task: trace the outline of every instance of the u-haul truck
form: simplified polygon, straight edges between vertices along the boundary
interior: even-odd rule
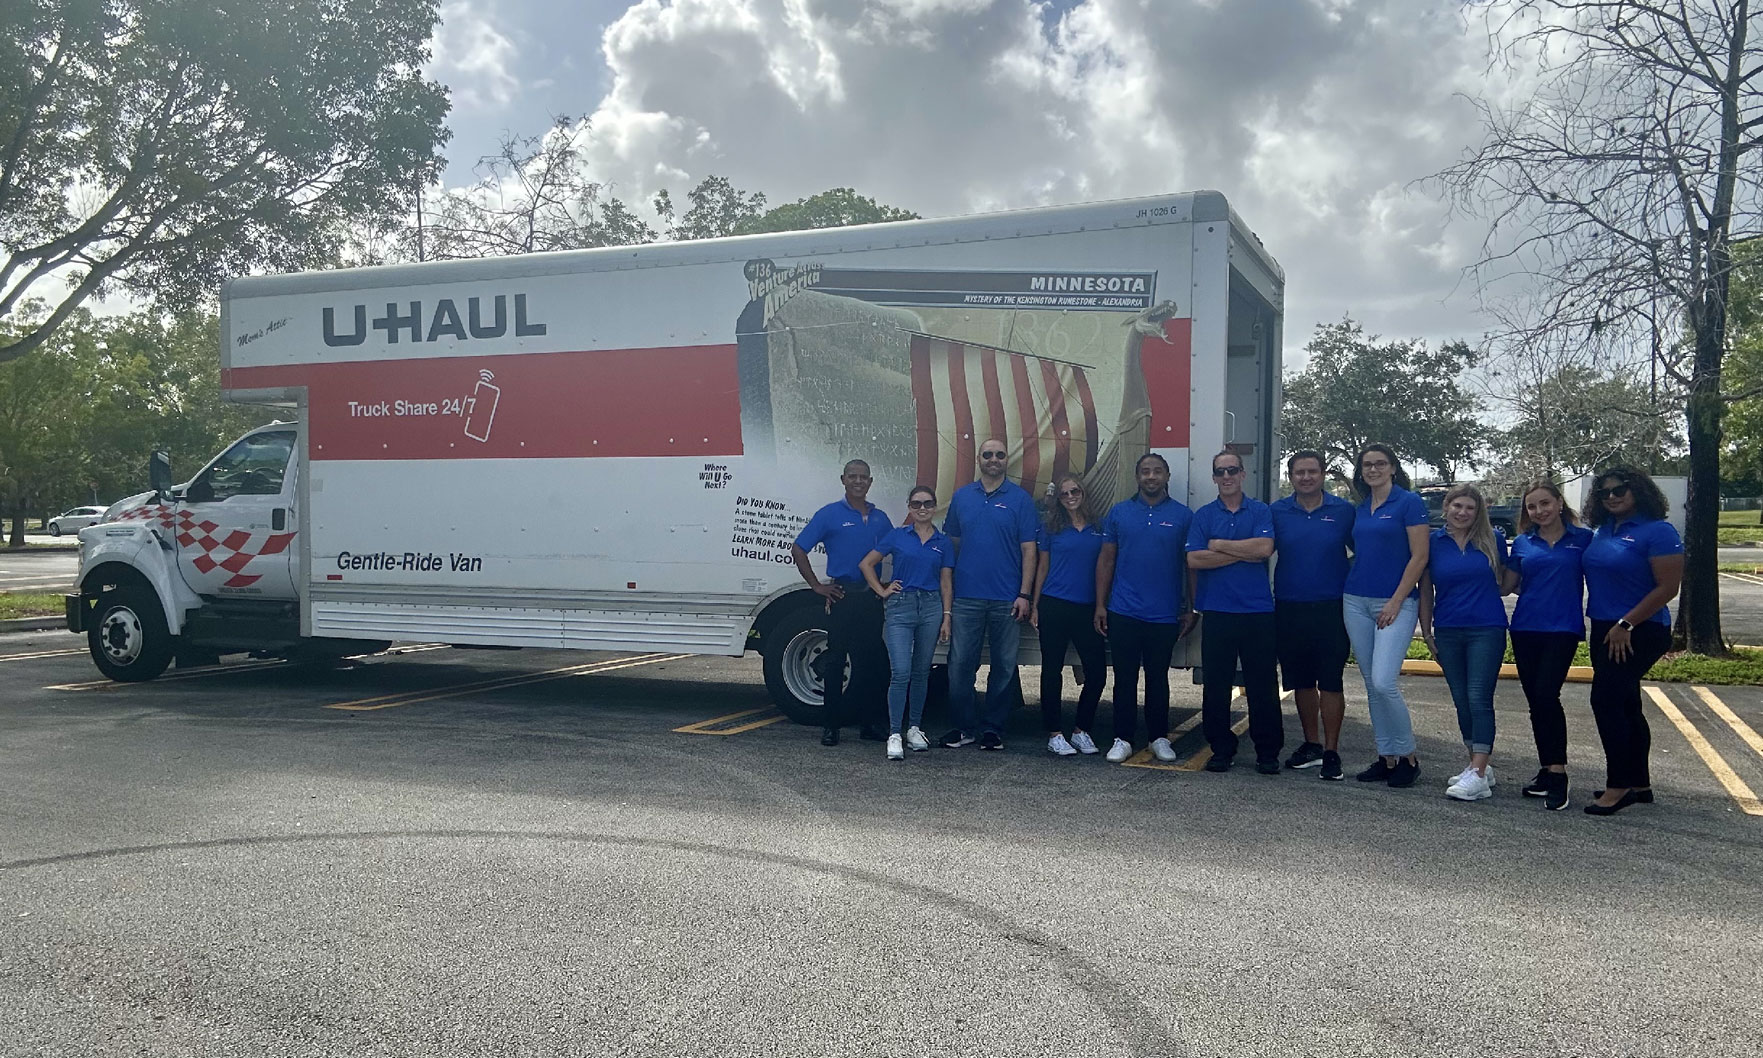
[[[790,543],[810,514],[839,495],[844,461],[867,459],[876,481],[870,497],[897,518],[912,485],[931,484],[943,501],[974,477],[977,444],[995,436],[1010,445],[1010,476],[1041,498],[1059,473],[1077,472],[1103,504],[1132,494],[1136,458],[1155,450],[1172,465],[1171,493],[1194,504],[1210,499],[1209,457],[1227,444],[1244,454],[1251,494],[1267,498],[1276,478],[1283,273],[1218,192],[778,235],[238,279],[222,290],[222,385],[229,400],[284,408],[279,421],[245,435],[180,487],[162,467],[153,492],[113,510],[109,522],[81,531],[81,593],[69,601],[69,627],[87,633],[96,665],[115,680],[153,679],[169,664],[244,650],[273,654],[350,653],[389,641],[738,655],[759,649],[772,696],[798,720],[816,718],[824,613],[791,564]]]

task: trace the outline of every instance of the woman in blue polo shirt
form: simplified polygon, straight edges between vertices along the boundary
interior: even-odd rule
[[[1443,671],[1453,699],[1470,762],[1446,788],[1448,798],[1473,802],[1491,797],[1494,777],[1490,762],[1495,734],[1494,691],[1505,649],[1507,618],[1501,599],[1507,586],[1506,541],[1489,523],[1485,500],[1477,488],[1468,484],[1452,487],[1443,497],[1444,526],[1430,534],[1427,571],[1420,581],[1419,622],[1422,636]]]
[[[1525,796],[1543,798],[1545,809],[1560,811],[1569,805],[1569,780],[1566,772],[1567,730],[1560,692],[1579,645],[1585,639],[1583,558],[1593,532],[1577,524],[1577,517],[1553,482],[1543,479],[1528,485],[1523,493],[1517,538],[1512,542],[1507,565],[1518,576],[1518,599],[1510,620],[1510,638],[1520,682],[1526,697],[1539,761],[1539,773],[1522,791]]]
[[[1041,707],[1049,752],[1056,755],[1095,754],[1098,750],[1090,733],[1105,682],[1106,652],[1104,640],[1092,623],[1096,594],[1096,565],[1104,538],[1080,477],[1067,474],[1056,480],[1057,494],[1039,538],[1039,556],[1030,621],[1038,631],[1041,657]],[[1070,739],[1063,732],[1063,671],[1068,647],[1075,647],[1084,674]]]
[[[886,747],[887,760],[902,760],[906,745],[915,751],[929,750],[930,743],[921,728],[929,675],[937,641],[948,642],[953,598],[952,571],[955,559],[954,543],[931,523],[938,502],[933,488],[920,484],[909,494],[907,524],[888,533],[859,563],[860,572],[872,591],[884,601],[884,635],[890,660],[891,674],[888,696],[890,731]],[[877,567],[885,557],[892,557],[892,580],[884,586],[878,578]],[[909,703],[911,724],[903,729]]]
[[[1385,781],[1392,787],[1411,787],[1420,774],[1410,713],[1399,688],[1399,673],[1418,620],[1418,582],[1428,566],[1430,519],[1423,500],[1408,490],[1409,480],[1391,448],[1378,442],[1363,447],[1355,460],[1353,487],[1358,502],[1352,533],[1355,560],[1344,585],[1343,618],[1365,685],[1379,757],[1356,777],[1361,782]]]
[[[1589,696],[1607,759],[1607,785],[1585,809],[1587,815],[1610,816],[1634,803],[1653,801],[1648,766],[1650,731],[1642,709],[1641,679],[1670,646],[1670,619],[1667,604],[1682,586],[1683,546],[1675,529],[1665,519],[1669,505],[1652,479],[1639,470],[1618,465],[1600,473],[1586,517],[1595,532],[1583,559],[1588,594],[1586,611],[1591,623],[1590,651],[1594,676]]]

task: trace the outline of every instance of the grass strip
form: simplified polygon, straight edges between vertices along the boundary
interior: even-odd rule
[[[58,616],[66,612],[62,594],[52,593],[19,592],[15,593],[0,593],[0,620],[44,616]]]

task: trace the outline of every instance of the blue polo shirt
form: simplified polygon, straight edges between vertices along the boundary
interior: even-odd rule
[[[1022,590],[1022,544],[1036,542],[1040,526],[1031,495],[1019,486],[1007,480],[989,495],[978,480],[962,487],[952,496],[942,531],[959,542],[954,581],[956,597],[1001,601],[1014,600]]]
[[[1384,503],[1373,512],[1370,496],[1356,506],[1352,532],[1354,560],[1343,587],[1343,593],[1385,600],[1393,596],[1411,555],[1407,532],[1410,527],[1429,525],[1429,516],[1424,502],[1417,494],[1393,485]]]
[[[955,566],[955,549],[950,538],[941,531],[934,532],[928,540],[921,541],[912,526],[894,528],[873,549],[892,560],[892,579],[901,582],[906,591],[940,591],[940,570]]]
[[[1270,505],[1278,560],[1274,566],[1274,593],[1279,601],[1304,603],[1340,601],[1349,569],[1349,550],[1355,518],[1355,507],[1344,499],[1325,492],[1321,504],[1313,511],[1307,511],[1299,504],[1295,495],[1282,498]]]
[[[1117,545],[1114,575],[1107,609],[1125,616],[1155,623],[1175,623],[1180,621],[1185,584],[1185,543],[1193,514],[1186,505],[1167,496],[1154,507],[1136,495],[1113,506],[1103,521],[1103,541]]]
[[[1274,605],[1266,560],[1250,562],[1240,560],[1219,568],[1197,570],[1196,610],[1225,613],[1272,613]],[[1269,505],[1245,495],[1237,511],[1232,512],[1219,499],[1206,504],[1193,513],[1187,540],[1188,551],[1206,550],[1211,540],[1247,540],[1274,537],[1274,530]]]
[[[1091,523],[1081,530],[1068,526],[1056,534],[1048,534],[1044,528],[1039,537],[1039,550],[1048,556],[1048,572],[1042,586],[1042,595],[1073,603],[1090,604],[1095,602],[1095,577],[1098,558],[1103,541],[1101,526]]]
[[[1428,569],[1434,589],[1433,624],[1434,628],[1456,628],[1507,627],[1507,617],[1498,580],[1487,555],[1479,548],[1471,545],[1460,548],[1447,529],[1442,528],[1431,532]],[[1503,533],[1494,530],[1495,549],[1502,563],[1506,561],[1507,547]]]
[[[1581,526],[1567,525],[1561,538],[1552,546],[1533,529],[1518,536],[1511,545],[1507,564],[1520,575],[1520,592],[1509,624],[1514,632],[1569,633],[1581,638],[1585,637],[1583,557],[1593,538],[1592,531]]]
[[[862,582],[859,561],[895,527],[885,512],[872,504],[867,515],[858,511],[842,498],[819,509],[797,536],[795,544],[805,552],[820,544],[825,544],[827,576],[837,580]]]
[[[1650,562],[1654,556],[1683,554],[1682,541],[1670,522],[1637,516],[1616,525],[1607,522],[1596,530],[1583,558],[1587,595],[1586,615],[1595,621],[1618,621],[1657,585]],[[1670,625],[1668,608],[1663,606],[1646,621]]]

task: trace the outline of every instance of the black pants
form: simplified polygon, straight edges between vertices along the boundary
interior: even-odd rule
[[[841,583],[845,595],[833,603],[828,618],[828,643],[826,653],[818,660],[824,680],[824,726],[835,728],[854,723],[882,727],[887,723],[886,693],[891,673],[882,634],[883,610],[881,602],[867,586]],[[842,679],[847,656],[851,665],[850,683],[846,687]]]
[[[1510,638],[1520,682],[1526,697],[1540,765],[1546,767],[1566,764],[1567,737],[1566,722],[1561,696],[1562,687],[1581,639],[1573,633],[1512,630]]]
[[[1202,727],[1215,759],[1233,760],[1240,742],[1230,723],[1230,710],[1236,673],[1240,662],[1248,708],[1250,734],[1258,761],[1276,761],[1283,744],[1283,727],[1277,688],[1275,617],[1273,613],[1236,613],[1206,611],[1200,627],[1203,676]]]
[[[1607,786],[1618,789],[1650,786],[1648,759],[1650,751],[1650,730],[1643,711],[1640,682],[1670,646],[1669,627],[1649,621],[1637,626],[1631,636],[1631,651],[1628,659],[1620,663],[1610,659],[1604,639],[1614,622],[1592,620],[1590,651],[1594,674],[1591,689],[1591,704],[1607,760]]]
[[[1115,738],[1133,742],[1137,729],[1137,698],[1139,674],[1143,670],[1145,681],[1144,716],[1150,739],[1165,737],[1169,730],[1169,669],[1180,630],[1179,623],[1152,623],[1108,611],[1108,645],[1112,654],[1114,682],[1113,703]]]
[[[1105,642],[1094,626],[1094,605],[1078,603],[1043,595],[1039,603],[1039,643],[1042,663],[1040,689],[1043,726],[1048,731],[1063,731],[1063,672],[1068,646],[1075,647],[1083,672],[1083,682],[1078,702],[1074,730],[1088,730],[1092,728],[1106,679]]]

